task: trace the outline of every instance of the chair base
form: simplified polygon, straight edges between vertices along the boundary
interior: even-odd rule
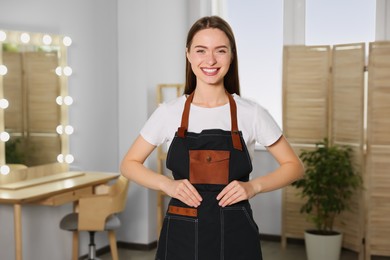
[[[89,247],[88,258],[87,256],[86,260],[100,260],[100,259],[96,257],[96,246],[94,242],[94,239],[95,231],[89,231],[90,239]]]

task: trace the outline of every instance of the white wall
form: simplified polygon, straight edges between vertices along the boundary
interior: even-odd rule
[[[152,0],[136,1],[118,0],[118,43],[119,55],[118,59],[119,83],[119,153],[121,159],[133,141],[138,135],[139,131],[149,116],[156,107],[156,85],[160,83],[184,83],[185,70],[185,39],[187,28],[187,1],[179,0],[170,0],[164,1]],[[146,244],[156,241],[156,222],[156,193],[134,184],[130,186],[128,207],[121,216],[127,227],[118,231],[118,240],[136,243]],[[156,169],[156,158],[154,154],[146,162],[149,167]]]

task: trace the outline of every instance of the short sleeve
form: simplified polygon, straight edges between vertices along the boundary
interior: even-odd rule
[[[165,124],[166,120],[165,119],[166,112],[166,108],[165,104],[161,104],[152,114],[146,122],[140,132],[140,135],[148,142],[153,145],[157,146],[161,144],[166,141],[166,135],[164,130],[166,129]]]
[[[273,144],[281,137],[282,133],[282,131],[274,119],[266,109],[261,106],[257,104],[256,106],[255,127],[255,133],[256,141],[260,144],[264,146],[269,146]]]

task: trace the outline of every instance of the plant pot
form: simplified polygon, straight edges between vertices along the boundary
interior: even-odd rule
[[[339,260],[342,246],[342,234],[338,232],[334,232],[331,234],[319,234],[315,231],[307,230],[305,233],[305,243],[307,258],[309,260]]]

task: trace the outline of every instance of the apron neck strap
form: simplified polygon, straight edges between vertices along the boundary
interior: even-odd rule
[[[237,117],[237,108],[234,99],[231,94],[227,93],[227,95],[229,99],[230,108],[231,122],[231,131],[233,146],[236,149],[242,151],[242,146],[238,128]],[[185,138],[185,135],[188,129],[189,118],[190,106],[192,102],[194,95],[194,90],[187,98],[182,115],[181,125],[178,129],[178,137]]]

